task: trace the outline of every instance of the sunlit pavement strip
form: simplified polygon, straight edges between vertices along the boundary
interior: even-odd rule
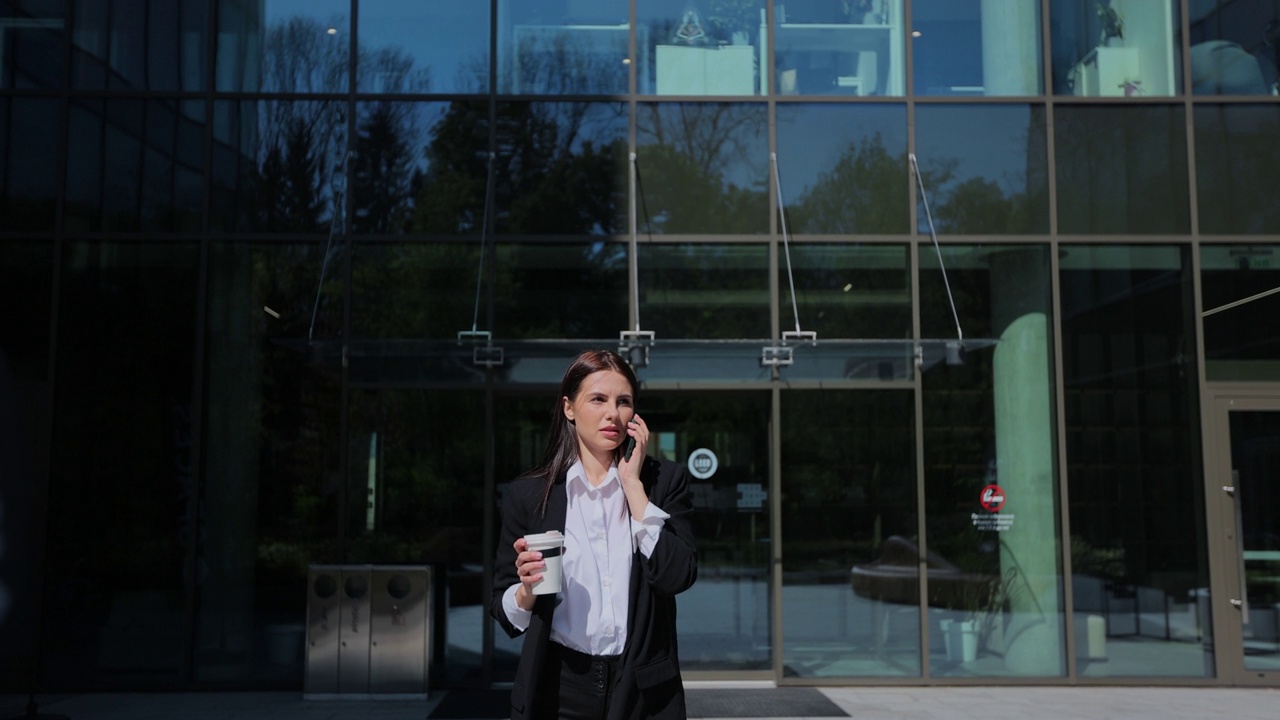
[[[1206,720],[1227,716],[1235,720],[1275,720],[1280,717],[1280,690],[1167,687],[964,687],[823,687],[820,691],[855,720],[1170,720]],[[345,700],[305,701],[299,693],[227,693],[143,693],[64,695],[38,698],[42,714],[61,714],[73,720],[157,720],[175,718],[186,720],[265,720],[426,719],[445,693],[433,693],[428,700]],[[25,712],[26,696],[0,695],[0,720],[21,717]],[[690,683],[689,688],[770,688],[768,683]]]
[[[1001,687],[860,688],[823,688],[824,693],[856,720],[1075,720],[1208,720],[1222,717],[1253,720],[1275,720],[1280,717],[1280,690],[1166,687]]]

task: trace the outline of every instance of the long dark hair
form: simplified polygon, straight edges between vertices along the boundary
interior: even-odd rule
[[[578,459],[578,441],[574,426],[563,413],[563,398],[567,397],[571,403],[575,400],[584,379],[598,371],[614,371],[620,373],[629,383],[633,397],[633,404],[638,391],[638,381],[632,368],[618,353],[606,350],[589,350],[581,353],[571,362],[562,379],[560,390],[552,406],[547,444],[541,464],[524,473],[521,477],[542,477],[545,482],[539,512],[544,515],[551,489]]]

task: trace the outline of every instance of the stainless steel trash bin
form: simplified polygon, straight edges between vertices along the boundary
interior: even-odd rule
[[[372,609],[370,638],[371,642],[369,670],[370,693],[426,694],[431,642],[430,614],[431,604],[431,584],[430,569],[423,567],[375,567],[372,573]]]
[[[304,690],[309,694],[337,693],[338,688],[339,648],[339,590],[341,582],[341,569],[337,566],[316,566],[309,569],[307,607]]]
[[[428,691],[428,674],[430,670],[432,585],[430,568],[423,566],[313,565],[310,569],[307,617],[307,651],[304,690],[306,697],[377,695],[381,697],[389,694],[424,697]]]
[[[357,567],[343,567],[341,574],[339,613],[338,693],[369,693],[369,668],[371,601],[370,595],[371,571],[369,566]]]

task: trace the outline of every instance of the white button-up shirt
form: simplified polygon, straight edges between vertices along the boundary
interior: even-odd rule
[[[566,482],[567,506],[564,549],[562,559],[562,588],[552,622],[551,639],[567,647],[592,655],[617,655],[622,654],[627,638],[632,553],[637,549],[647,558],[651,556],[665,521],[670,516],[650,502],[641,521],[632,522],[616,465],[611,468],[599,486],[590,486],[580,460],[569,469]],[[503,600],[504,610],[514,626],[522,630],[527,629],[532,612],[520,608],[514,600],[518,584],[506,589]]]

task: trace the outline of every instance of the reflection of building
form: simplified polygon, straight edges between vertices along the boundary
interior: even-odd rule
[[[0,627],[1,689],[19,692],[38,644],[46,689],[300,688],[306,568],[315,562],[429,566],[436,581],[434,684],[458,688],[509,680],[516,646],[491,629],[484,606],[503,485],[539,455],[550,390],[573,352],[585,345],[629,348],[645,386],[640,402],[668,458],[712,449],[718,467],[696,486],[702,576],[680,601],[686,673],[794,682],[1006,682],[1278,683],[1276,459],[1280,213],[1272,195],[1280,112],[1261,46],[1238,31],[1271,27],[1276,2],[1111,1],[1125,18],[1123,47],[1101,42],[1094,0],[877,3],[853,15],[839,3],[705,3],[706,43],[669,47],[684,2],[498,2],[449,4],[399,43],[407,20],[336,0],[315,12],[272,0],[220,0],[194,16],[174,3],[49,3],[0,6],[0,351],[15,382],[0,448],[30,447],[27,484],[3,489],[5,572],[11,603]],[[1198,83],[1198,48],[1237,45],[1263,72],[1262,91]],[[971,620],[982,627],[972,654],[947,652],[945,628]],[[995,484],[1007,501],[995,510],[980,499]]]

